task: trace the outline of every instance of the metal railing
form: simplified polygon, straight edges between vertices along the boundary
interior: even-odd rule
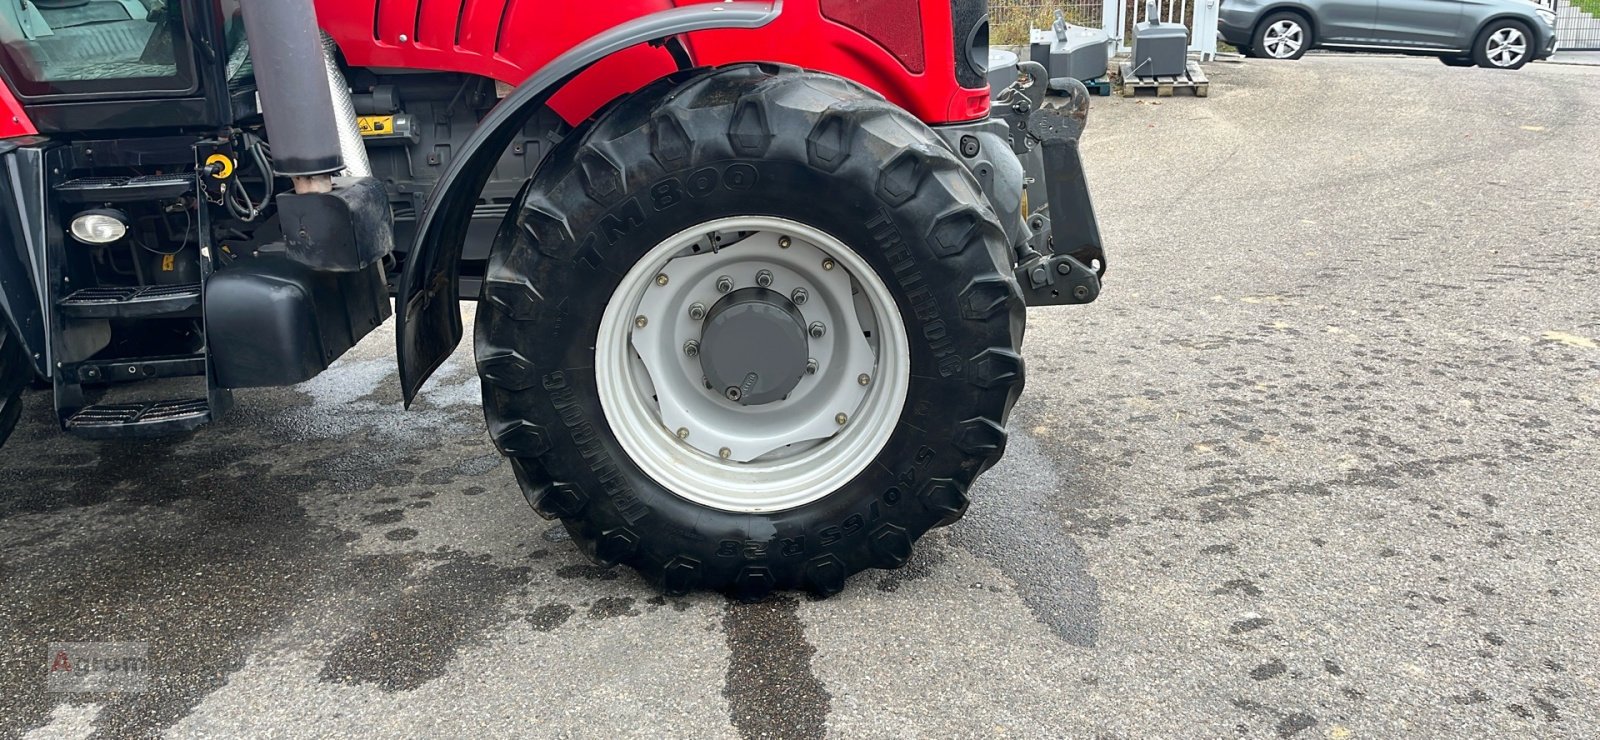
[[[1585,51],[1600,50],[1600,0],[1556,0],[1555,5],[1557,16],[1555,31],[1560,48],[1564,50]]]
[[[1030,28],[1050,29],[1054,21],[1054,14],[1057,9],[1063,10],[1066,21],[1075,25],[1094,28],[1102,28],[1106,0],[1070,0],[1066,2],[1051,2],[1047,0],[990,0],[989,7],[991,28],[990,37],[991,43],[1006,45],[1028,45]]]
[[[1029,42],[1029,27],[1050,28],[1057,8],[1062,10],[1067,21],[1076,25],[1104,29],[1118,52],[1129,51],[1135,24],[1146,19],[1145,0],[1068,0],[1064,2],[1050,2],[1046,0],[990,0],[991,42],[997,44],[1025,45]],[[1208,59],[1215,55],[1217,38],[1216,25],[1220,0],[1160,0],[1156,15],[1163,22],[1183,23],[1190,31],[1190,51]]]
[[[1189,51],[1200,55],[1203,60],[1209,60],[1215,56],[1217,49],[1217,16],[1221,0],[1158,0],[1155,18],[1163,22],[1180,23],[1189,28]],[[1103,25],[1121,53],[1130,50],[1135,24],[1147,20],[1147,10],[1144,0],[1105,0],[1107,16],[1111,21]]]

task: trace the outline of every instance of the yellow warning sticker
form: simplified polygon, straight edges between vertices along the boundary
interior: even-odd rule
[[[394,115],[374,115],[372,116],[358,116],[358,126],[360,134],[364,136],[373,136],[393,133],[394,127]]]
[[[171,272],[175,271],[175,255],[168,254],[163,256],[161,263],[161,270],[164,272]]]

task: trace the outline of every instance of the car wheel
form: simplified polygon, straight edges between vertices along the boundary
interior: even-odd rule
[[[1474,65],[1474,60],[1469,56],[1444,56],[1439,58],[1441,62],[1448,66],[1455,67],[1470,67]]]
[[[1489,24],[1479,35],[1473,51],[1473,60],[1480,67],[1499,69],[1519,69],[1531,59],[1532,35],[1527,26],[1519,21],[1503,19]]]
[[[1279,12],[1269,16],[1257,27],[1251,46],[1261,57],[1286,60],[1299,59],[1311,46],[1312,40],[1309,24],[1303,16],[1292,12]]]
[[[852,572],[904,565],[918,536],[963,516],[969,484],[1003,454],[1007,413],[1022,389],[1024,306],[1010,273],[1007,243],[976,182],[928,127],[867,89],[842,79],[787,67],[740,65],[665,80],[624,99],[553,152],[508,217],[491,252],[476,327],[477,359],[490,431],[538,513],[560,518],[581,550],[600,565],[629,564],[669,593],[712,588],[755,600],[778,588],[834,594]]]

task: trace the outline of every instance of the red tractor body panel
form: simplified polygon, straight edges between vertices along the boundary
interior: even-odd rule
[[[872,88],[929,124],[978,119],[988,113],[987,89],[964,89],[957,81],[950,0],[787,0],[777,21],[760,30],[712,31],[693,34],[687,44],[697,66],[747,61],[781,62],[840,75]],[[616,0],[579,4],[564,0],[316,0],[319,22],[338,44],[348,63],[358,67],[429,70],[475,74],[515,85],[564,52],[608,28],[669,7],[710,0]],[[568,122],[580,121],[608,102],[676,69],[671,57],[663,48],[635,47],[607,59],[576,78],[550,104]]]
[[[38,133],[33,123],[27,115],[23,107],[8,85],[0,84],[0,139],[5,139],[22,136],[34,135]]]

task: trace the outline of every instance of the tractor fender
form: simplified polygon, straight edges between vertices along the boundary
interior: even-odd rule
[[[426,202],[397,290],[397,350],[402,392],[408,406],[427,379],[455,349],[463,335],[457,289],[465,233],[475,205],[494,167],[519,130],[573,78],[603,58],[638,44],[666,39],[680,34],[711,29],[754,29],[768,24],[780,14],[783,0],[764,2],[743,1],[686,5],[642,16],[602,32],[566,51],[522,82],[485,117],[450,164]]]
[[[44,224],[28,215],[45,213],[46,165],[43,151],[36,146],[22,147],[15,141],[0,141],[0,244],[5,244],[0,249],[0,333],[10,333],[6,341],[19,343],[26,352],[34,372],[47,378],[50,362],[48,343],[48,318],[42,298],[45,283],[43,258],[45,233]]]

